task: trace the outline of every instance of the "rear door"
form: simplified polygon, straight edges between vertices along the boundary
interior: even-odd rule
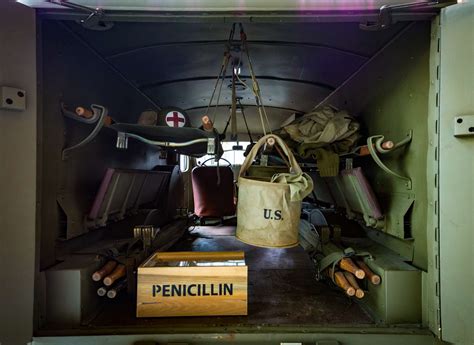
[[[334,11],[338,11],[343,12],[365,10],[377,10],[384,5],[396,5],[410,3],[414,1],[400,0],[374,0],[370,1],[352,0],[306,0],[302,1],[288,0],[249,0],[245,1],[237,0],[211,0],[189,1],[167,0],[149,0],[145,1],[129,0],[110,0],[104,1],[88,0],[19,0],[17,1],[31,7],[57,9],[66,7],[57,5],[62,2],[66,5],[69,3],[73,5],[85,6],[94,9],[97,7],[107,10],[128,11],[236,11]]]
[[[440,326],[442,339],[457,344],[474,344],[474,188],[474,1],[470,1],[442,9],[440,34],[439,105],[440,116],[439,131],[439,203],[440,283],[439,287],[440,301]]]

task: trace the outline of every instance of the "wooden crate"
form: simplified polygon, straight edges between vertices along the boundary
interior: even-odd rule
[[[138,268],[137,287],[137,317],[201,316],[224,315],[247,315],[247,284],[248,270],[243,252],[162,252],[154,254]]]

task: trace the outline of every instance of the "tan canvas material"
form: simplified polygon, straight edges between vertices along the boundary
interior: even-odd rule
[[[290,149],[280,137],[270,134],[261,138],[252,149],[242,165],[239,175],[238,182],[237,227],[236,235],[239,240],[252,245],[264,247],[292,247],[298,244],[298,231],[302,201],[313,189],[312,179],[302,171]],[[268,138],[274,138],[276,142],[289,162],[288,173],[275,174],[269,182],[256,180],[250,177],[245,177],[245,173],[252,163],[258,152],[259,148],[263,146]]]

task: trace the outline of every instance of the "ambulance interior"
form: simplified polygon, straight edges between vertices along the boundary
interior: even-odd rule
[[[434,76],[430,57],[436,49],[436,26],[433,13],[421,12],[400,17],[384,30],[363,27],[376,25],[377,14],[370,13],[371,23],[344,17],[318,22],[299,20],[248,20],[231,22],[169,19],[158,21],[116,21],[91,29],[67,18],[39,17],[39,58],[41,107],[38,223],[39,267],[36,291],[36,335],[118,334],[191,330],[256,330],[291,327],[300,329],[372,327],[396,327],[397,333],[429,328],[428,306],[430,245],[427,240],[431,212],[427,200],[430,186],[437,182],[428,172],[436,157],[430,148],[430,102],[434,104],[430,80]],[[136,268],[155,251],[244,251],[248,270],[248,315],[163,318],[136,318]],[[238,217],[219,208],[226,203],[233,205],[239,189],[235,184],[248,146],[266,133],[279,135],[291,146],[303,171],[313,178],[314,190],[302,201],[300,244],[291,248],[264,248],[242,243],[235,236]],[[351,297],[318,270],[316,255],[329,243],[333,247],[371,254],[362,258],[381,281],[375,285],[367,279],[359,280],[363,298]],[[325,126],[337,113],[350,122],[351,133],[323,145],[311,146],[309,152],[298,151],[305,138],[293,137],[284,129],[318,117],[318,111],[329,114]],[[113,298],[97,295],[101,284],[90,277],[109,260],[116,260],[125,266],[124,285]],[[267,142],[246,174],[267,180],[286,167],[277,146]],[[257,80],[261,95],[256,103],[253,77]],[[225,189],[229,169],[232,173],[231,191]],[[203,165],[210,167],[197,177],[192,174]],[[220,73],[225,56],[229,56],[225,75]],[[75,112],[81,106],[86,115]],[[216,163],[216,155],[226,158]]]

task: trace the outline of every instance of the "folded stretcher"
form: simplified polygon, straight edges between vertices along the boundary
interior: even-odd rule
[[[145,143],[166,148],[171,148],[181,154],[199,157],[209,154],[214,155],[219,155],[222,151],[217,132],[205,131],[197,128],[181,127],[154,126],[118,123],[109,126],[118,132],[117,147],[123,149],[127,147],[127,138],[134,138]]]
[[[117,133],[117,148],[122,149],[127,149],[128,145],[128,139],[133,138],[147,144],[172,149],[181,154],[197,157],[203,156],[207,154],[217,156],[219,159],[223,152],[220,142],[219,134],[215,131],[207,131],[196,128],[184,127],[176,127],[145,125],[122,123],[107,124],[107,128],[114,129]],[[69,152],[85,145],[93,140],[98,134],[105,123],[108,116],[108,109],[100,105],[92,104],[90,107],[91,116],[86,119],[69,110],[62,104],[61,109],[64,116],[89,125],[95,125],[91,132],[78,143],[63,150],[63,159],[67,158]]]

